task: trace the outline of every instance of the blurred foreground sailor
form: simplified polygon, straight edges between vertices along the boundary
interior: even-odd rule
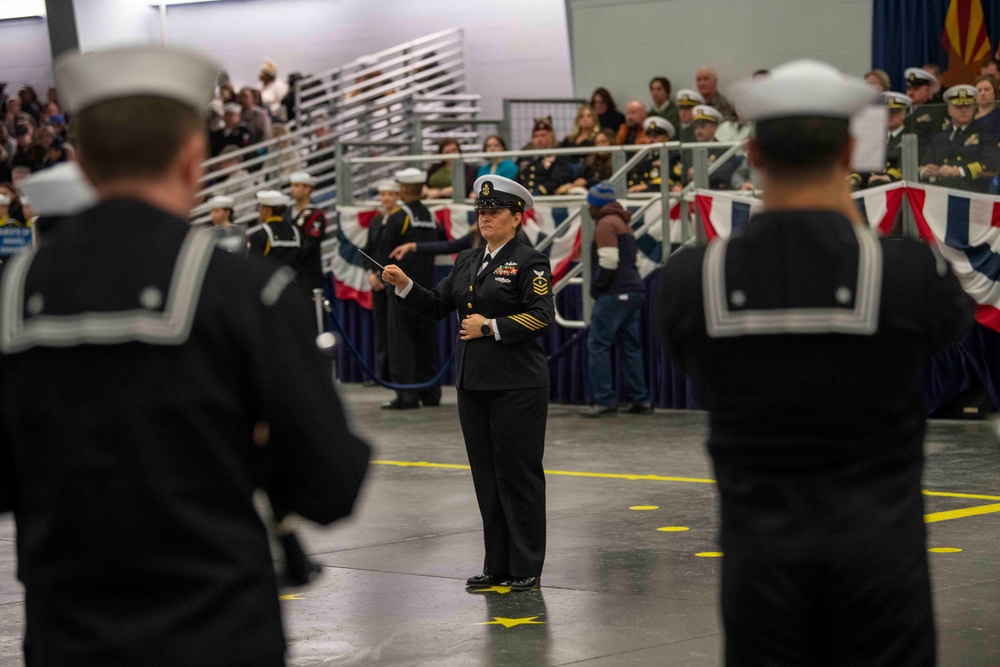
[[[721,498],[722,600],[727,665],[828,665],[934,666],[935,642],[921,493],[924,423],[920,389],[923,367],[932,353],[958,340],[973,323],[974,306],[944,260],[916,240],[876,238],[850,197],[850,160],[854,141],[848,133],[849,117],[871,103],[878,94],[862,80],[847,77],[822,62],[791,62],[754,81],[743,82],[734,93],[735,105],[757,125],[747,156],[762,177],[764,209],[731,238],[681,251],[667,261],[661,280],[660,326],[669,353],[698,383],[711,417],[708,444]]]
[[[53,242],[18,254],[4,269],[0,282],[0,512],[13,510],[17,528],[18,575],[25,587],[25,662],[29,665],[283,665],[286,648],[267,533],[250,499],[266,462],[271,491],[298,514],[325,525],[350,513],[366,470],[369,448],[350,431],[323,357],[315,347],[311,311],[292,288],[289,271],[217,250],[210,235],[187,224],[205,159],[203,109],[211,96],[218,68],[198,55],[174,49],[127,48],[62,57],[54,67],[61,101],[76,117],[81,167],[98,192],[98,204],[63,222]]]
[[[545,552],[545,482],[542,464],[549,392],[549,376],[546,355],[536,339],[548,331],[555,314],[548,257],[515,239],[525,211],[533,206],[533,196],[521,184],[497,175],[483,175],[476,180],[478,226],[487,246],[465,250],[457,256],[453,271],[432,290],[412,281],[397,265],[386,265],[382,280],[394,287],[402,305],[425,317],[440,320],[456,310],[462,326],[457,350],[458,410],[484,528],[485,556],[483,572],[466,580],[470,589],[508,583],[514,592],[539,588]]]
[[[97,201],[96,193],[76,162],[65,162],[40,171],[30,176],[20,183],[20,189],[26,198],[30,199],[32,209],[37,217],[33,224],[33,229],[38,241],[50,236],[65,219],[91,206]]]

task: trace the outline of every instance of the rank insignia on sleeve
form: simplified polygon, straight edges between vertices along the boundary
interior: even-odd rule
[[[534,293],[541,296],[548,294],[548,281],[544,276],[544,272],[542,271],[535,270],[536,277],[532,281],[532,285]]]

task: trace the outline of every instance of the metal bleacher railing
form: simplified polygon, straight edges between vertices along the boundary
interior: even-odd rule
[[[205,200],[222,193],[236,198],[234,221],[248,223],[255,219],[255,192],[264,188],[281,189],[287,186],[289,174],[303,168],[320,180],[313,201],[327,209],[333,208],[338,189],[365,194],[370,183],[392,172],[390,164],[357,171],[337,181],[336,169],[341,160],[354,156],[406,154],[424,151],[424,143],[435,141],[432,131],[426,138],[419,122],[474,120],[479,112],[479,96],[465,94],[464,32],[457,28],[436,33],[359,58],[350,63],[301,79],[295,86],[297,121],[286,124],[282,135],[206,161],[200,196]],[[207,221],[207,209],[204,204],[192,211],[192,222]]]
[[[625,185],[628,172],[652,151],[659,151],[663,162],[668,162],[670,153],[688,151],[692,153],[693,179],[679,192],[673,192],[667,179],[661,179],[660,190],[627,194],[629,199],[647,199],[634,214],[635,218],[647,213],[640,234],[659,224],[665,244],[661,262],[668,256],[670,244],[670,212],[672,200],[691,201],[695,188],[708,188],[709,176],[724,164],[728,158],[742,149],[743,142],[716,143],[712,142],[694,143],[666,142],[655,144],[601,147],[600,151],[611,153],[614,170],[610,180],[621,197],[626,195]],[[578,156],[594,154],[593,146],[539,150],[520,150],[501,152],[471,152],[462,154],[358,157],[343,158],[339,167],[342,175],[370,165],[420,163],[447,160],[461,162],[486,160],[492,158],[519,158],[543,155]],[[557,203],[576,209],[564,220],[536,248],[543,251],[568,231],[578,219],[581,223],[581,247],[589,247],[593,231],[593,223],[583,197],[576,195],[536,196],[536,203]],[[581,260],[552,287],[555,294],[572,285],[589,284],[591,271],[589,253],[583,253]],[[700,221],[692,226],[687,206],[680,206],[683,243],[693,243],[704,239],[704,228]],[[453,193],[452,204],[472,203],[466,196],[471,185],[464,182],[464,169],[451,168]],[[583,320],[569,320],[556,312],[556,323],[568,328],[584,328],[589,322],[593,303],[588,290],[583,290]],[[709,149],[722,147],[728,149],[713,162],[708,159]],[[345,195],[338,198],[341,206],[354,205],[354,199]],[[660,201],[660,207],[653,213],[653,203]],[[333,252],[333,246],[327,246],[324,254]]]

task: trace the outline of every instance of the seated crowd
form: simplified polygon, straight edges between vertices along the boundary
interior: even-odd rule
[[[465,186],[468,190],[479,175],[495,174],[517,180],[534,195],[581,194],[612,175],[612,155],[602,147],[680,141],[684,143],[725,143],[744,140],[753,129],[718,87],[717,75],[710,67],[697,70],[694,88],[672,91],[670,79],[658,75],[649,81],[649,102],[631,99],[621,112],[608,89],[599,86],[577,111],[572,129],[560,139],[550,117],[535,119],[529,144],[522,149],[594,148],[594,152],[569,155],[539,154],[512,159],[498,157],[478,164],[464,163]],[[966,190],[996,193],[1000,190],[1000,60],[991,57],[981,64],[980,76],[972,83],[941,89],[939,68],[932,64],[906,69],[904,92],[894,92],[890,77],[881,69],[868,72],[864,79],[881,90],[888,110],[886,165],[882,172],[851,175],[854,188],[872,187],[902,179],[902,135],[913,132],[918,136],[919,178],[925,182]],[[253,196],[254,186],[245,177],[262,169],[266,178],[282,177],[332,159],[329,127],[315,130],[313,143],[297,161],[256,160],[244,167],[240,149],[288,134],[287,122],[296,118],[294,86],[300,75],[296,72],[283,81],[273,60],[263,60],[257,84],[236,89],[224,75],[206,116],[211,157],[232,156],[213,165],[214,185],[232,180],[233,186],[216,187],[216,194]],[[28,174],[75,157],[67,118],[62,114],[56,89],[50,88],[42,101],[32,86],[26,85],[2,99],[0,131],[0,225],[31,223],[16,186]],[[628,193],[659,191],[665,178],[670,191],[679,191],[694,180],[692,152],[672,150],[668,164],[662,164],[659,151],[650,151],[625,175]],[[754,186],[744,155],[736,152],[710,174],[708,186],[713,189],[753,190]],[[431,199],[452,197],[452,160],[443,160],[429,169],[424,195]],[[482,145],[483,152],[503,152],[509,149],[501,135],[489,135]],[[440,154],[461,153],[458,140],[446,137],[439,145]],[[709,163],[715,163],[729,150],[712,146],[707,152]]]

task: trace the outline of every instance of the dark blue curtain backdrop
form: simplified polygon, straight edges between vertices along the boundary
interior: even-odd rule
[[[979,382],[985,386],[994,406],[1000,408],[1000,333],[976,324],[968,335],[958,344],[934,356],[924,371],[923,398],[926,412],[929,416]],[[646,279],[647,297],[643,310],[642,336],[647,375],[654,404],[662,408],[683,409],[704,409],[694,382],[674,365],[657,339],[653,316],[658,297],[658,270]],[[550,358],[551,400],[559,403],[586,404],[590,402],[587,380],[586,331],[555,326],[540,340]],[[333,314],[362,357],[367,368],[373,368],[375,355],[370,313],[353,301],[339,301],[332,298],[332,287],[328,280],[327,293],[335,305]],[[439,322],[436,354],[439,363],[443,363],[454,353],[458,332],[457,318],[450,316]],[[363,382],[371,376],[350,353],[345,344],[338,347],[337,364],[338,377],[345,382]],[[570,288],[557,295],[557,306],[561,315],[568,319],[580,319],[582,315],[582,296],[580,288]],[[615,373],[620,401],[627,401],[619,347]],[[445,377],[445,384],[455,384],[455,365]],[[448,273],[449,267],[437,267],[437,281]]]
[[[945,69],[948,65],[946,53],[941,45],[941,37],[950,0],[874,0],[872,34],[872,67],[883,69],[890,75],[893,90],[904,92],[903,71],[907,68],[933,62]],[[981,0],[987,32],[991,41],[992,51],[995,55],[1000,39],[1000,3],[996,0]]]

